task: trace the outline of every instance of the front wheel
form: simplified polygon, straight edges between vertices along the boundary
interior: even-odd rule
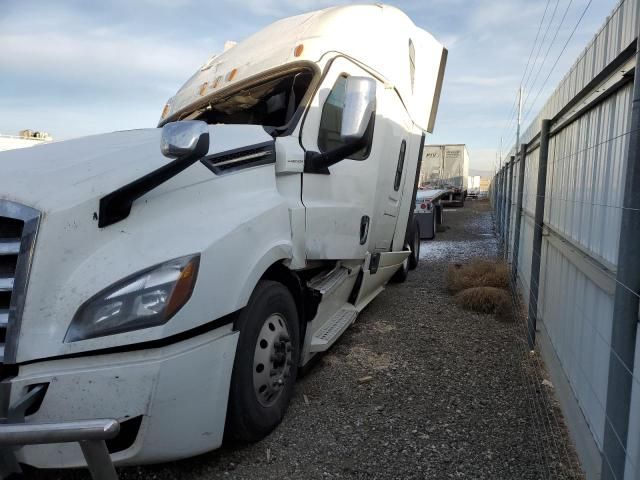
[[[399,268],[390,279],[391,283],[403,283],[407,280],[409,272],[409,258],[406,258],[402,263]]]
[[[299,322],[295,302],[289,290],[281,284],[273,281],[260,281],[254,291],[246,307],[240,312],[237,323],[239,336],[231,382],[226,430],[227,437],[244,442],[254,442],[260,440],[274,429],[281,421],[288,407],[293,391],[299,356]]]

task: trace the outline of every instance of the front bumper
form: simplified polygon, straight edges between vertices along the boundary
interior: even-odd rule
[[[126,352],[46,361],[21,366],[18,375],[11,380],[10,405],[14,405],[35,385],[48,384],[46,393],[37,411],[25,419],[26,423],[42,423],[103,418],[113,418],[121,422],[129,418],[142,417],[134,440],[126,449],[112,453],[111,458],[118,465],[128,465],[161,462],[192,456],[220,447],[223,436],[229,388],[238,334],[228,325],[202,335],[165,346]],[[76,443],[29,445],[21,448],[15,453],[19,462],[41,468],[60,468],[85,466],[85,461],[81,449]]]

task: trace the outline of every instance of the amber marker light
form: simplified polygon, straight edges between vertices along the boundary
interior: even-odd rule
[[[203,96],[206,91],[207,87],[207,82],[204,82],[200,87],[199,91],[199,95],[202,96]]]
[[[169,104],[167,102],[164,107],[162,111],[161,116],[163,119],[166,118],[169,112],[170,108]]]
[[[229,72],[227,76],[227,80],[228,82],[233,80],[236,77],[237,73],[237,68],[234,68]]]
[[[300,44],[296,46],[294,50],[294,56],[296,57],[300,57],[302,54],[304,50],[304,45],[302,44]]]
[[[198,257],[194,257],[183,269],[170,296],[166,309],[166,315],[169,317],[173,316],[189,299],[193,290],[197,274],[199,261]]]

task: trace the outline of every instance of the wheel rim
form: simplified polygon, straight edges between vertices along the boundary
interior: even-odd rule
[[[292,363],[292,345],[285,318],[280,314],[276,313],[268,317],[264,323],[258,336],[254,353],[253,376],[254,391],[260,404],[266,407],[273,405],[279,398],[289,377]]]

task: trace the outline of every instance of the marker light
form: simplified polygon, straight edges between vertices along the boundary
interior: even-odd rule
[[[422,203],[420,207],[422,209],[426,209],[427,207],[428,206],[424,203]]]
[[[168,102],[164,107],[162,111],[161,116],[163,119],[167,117],[169,113],[170,109],[170,106]]]
[[[162,325],[177,313],[189,300],[195,285],[199,262],[199,255],[191,255],[166,262],[137,273],[105,289],[84,303],[77,311],[64,338],[66,343]]]
[[[302,44],[300,44],[296,46],[294,50],[294,56],[296,57],[300,57],[302,54],[304,49],[304,45]]]
[[[235,68],[234,67],[227,75],[227,79],[226,79],[228,82],[233,80],[235,77],[237,73],[237,69]]]
[[[202,96],[205,94],[208,84],[209,83],[205,82],[200,86],[199,93],[199,95]]]

